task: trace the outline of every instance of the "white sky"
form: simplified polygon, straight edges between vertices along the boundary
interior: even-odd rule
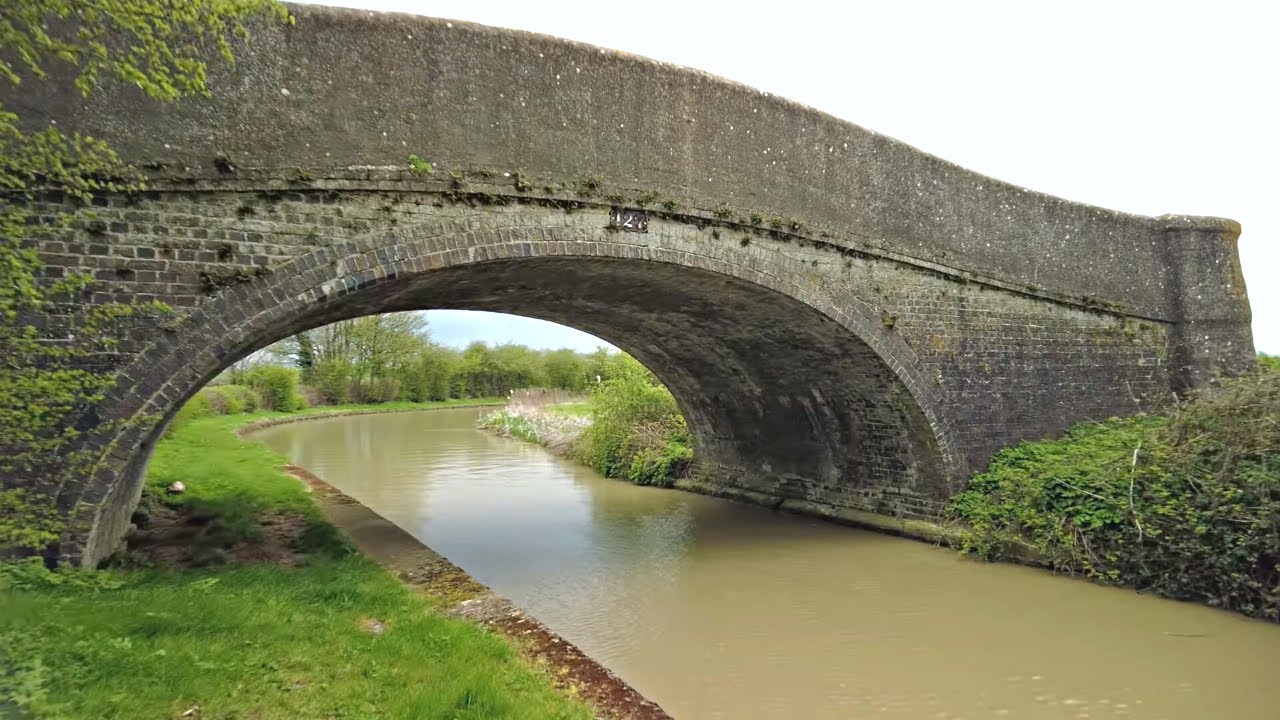
[[[583,352],[591,352],[599,347],[614,348],[609,343],[579,330],[542,320],[513,315],[480,311],[452,310],[432,310],[426,312],[430,334],[435,341],[448,346],[461,349],[477,339],[493,345],[514,342],[538,349],[556,349],[568,347]]]
[[[693,67],[796,100],[990,176],[1073,200],[1146,215],[1170,213],[1226,216],[1242,222],[1241,255],[1253,311],[1255,342],[1260,350],[1280,354],[1280,283],[1271,278],[1280,258],[1274,242],[1280,232],[1276,203],[1280,165],[1280,25],[1268,2],[1095,2],[856,2],[794,0],[753,4],[655,0],[621,3],[599,0],[551,2],[388,0],[341,0],[322,4],[417,13],[541,32]]]

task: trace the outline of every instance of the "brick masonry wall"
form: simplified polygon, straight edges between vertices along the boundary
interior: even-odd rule
[[[204,382],[235,359],[305,327],[371,312],[428,307],[469,307],[520,312],[577,325],[630,350],[653,368],[676,393],[717,482],[770,494],[911,517],[935,516],[972,470],[1003,445],[1060,432],[1073,422],[1131,413],[1168,395],[1170,323],[1038,296],[1033,289],[999,287],[896,258],[854,253],[803,236],[676,214],[654,218],[647,235],[611,230],[608,202],[583,200],[573,212],[522,196],[519,204],[479,190],[469,198],[414,189],[395,191],[382,182],[377,188],[155,191],[141,197],[105,197],[82,212],[77,229],[39,248],[50,278],[85,271],[99,279],[90,302],[161,299],[175,308],[175,317],[130,320],[115,351],[101,365],[123,372],[120,390],[101,411],[102,417],[167,416]],[[154,437],[143,433],[120,444],[97,440],[115,453],[116,475],[104,487],[58,489],[78,498],[82,535],[68,544],[68,555],[83,553],[87,536],[114,524],[139,489],[140,463]],[[177,345],[195,370],[177,373],[160,359]],[[409,245],[442,257],[416,268],[401,259]],[[67,316],[42,318],[51,341],[67,326]],[[294,307],[276,314],[287,297]],[[50,203],[49,213],[70,209]]]

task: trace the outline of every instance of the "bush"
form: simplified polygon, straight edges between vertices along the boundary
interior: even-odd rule
[[[254,388],[242,385],[220,385],[206,387],[200,391],[199,395],[203,394],[208,400],[213,414],[235,414],[255,412],[263,403]]]
[[[324,398],[324,404],[336,405],[345,404],[351,401],[351,389],[352,377],[351,368],[347,363],[339,361],[320,361],[315,363],[309,375],[309,379]]]
[[[686,425],[671,394],[633,359],[631,365],[611,379],[597,386],[589,401],[591,423],[576,441],[573,456],[608,477],[623,478],[646,485],[670,485],[672,480],[685,472],[692,458],[691,442]]]
[[[244,373],[244,382],[257,391],[262,400],[262,408],[270,410],[289,412],[300,409],[300,397],[298,392],[299,374],[298,369],[276,365],[262,364],[251,368]]]
[[[312,407],[326,404],[326,398],[322,392],[317,388],[309,385],[299,385],[298,389],[298,393],[304,404],[303,407]]]
[[[399,393],[400,385],[399,381],[393,378],[385,377],[377,377],[370,381],[362,390],[362,401],[369,403],[385,403],[395,401]]]
[[[197,418],[208,417],[214,414],[212,403],[204,388],[199,391],[180,408],[174,418],[173,425],[183,424]]]
[[[968,547],[988,557],[1001,557],[1013,542],[1030,543],[1056,568],[1169,596],[1217,606],[1280,622],[1280,423],[1280,372],[1261,368],[1256,373],[1217,382],[1198,391],[1165,418],[1144,416],[1073,427],[1063,439],[1022,444],[997,454],[987,471],[974,477],[969,488],[954,499],[949,513],[969,524]]]
[[[179,410],[174,420],[175,425],[185,423],[194,419],[216,415],[235,414],[254,412],[263,404],[257,394],[251,387],[239,385],[218,385],[202,388]]]
[[[627,479],[636,484],[669,487],[674,479],[683,475],[693,457],[691,448],[676,441],[668,441],[666,445],[660,449],[645,447],[638,449],[632,457]]]

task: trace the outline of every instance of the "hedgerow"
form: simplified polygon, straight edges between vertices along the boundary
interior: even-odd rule
[[[1175,598],[1203,603],[1274,621],[1280,621],[1280,372],[1263,362],[1257,371],[1241,377],[1217,380],[1171,408],[1165,417],[1142,416],[1076,425],[1061,439],[1024,443],[996,454],[988,470],[973,477],[970,488],[953,499],[949,515],[969,525],[967,547],[988,558],[1006,557],[1015,543],[1029,543],[1054,568]]]

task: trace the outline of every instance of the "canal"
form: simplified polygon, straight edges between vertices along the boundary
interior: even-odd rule
[[[610,481],[534,446],[474,429],[481,409],[452,409],[320,419],[265,428],[253,438],[289,457],[403,528],[577,645],[681,720],[1073,718],[1277,720],[1280,716],[1280,627],[1193,605],[1162,600],[1027,568],[966,560],[951,550],[707,497]]]

